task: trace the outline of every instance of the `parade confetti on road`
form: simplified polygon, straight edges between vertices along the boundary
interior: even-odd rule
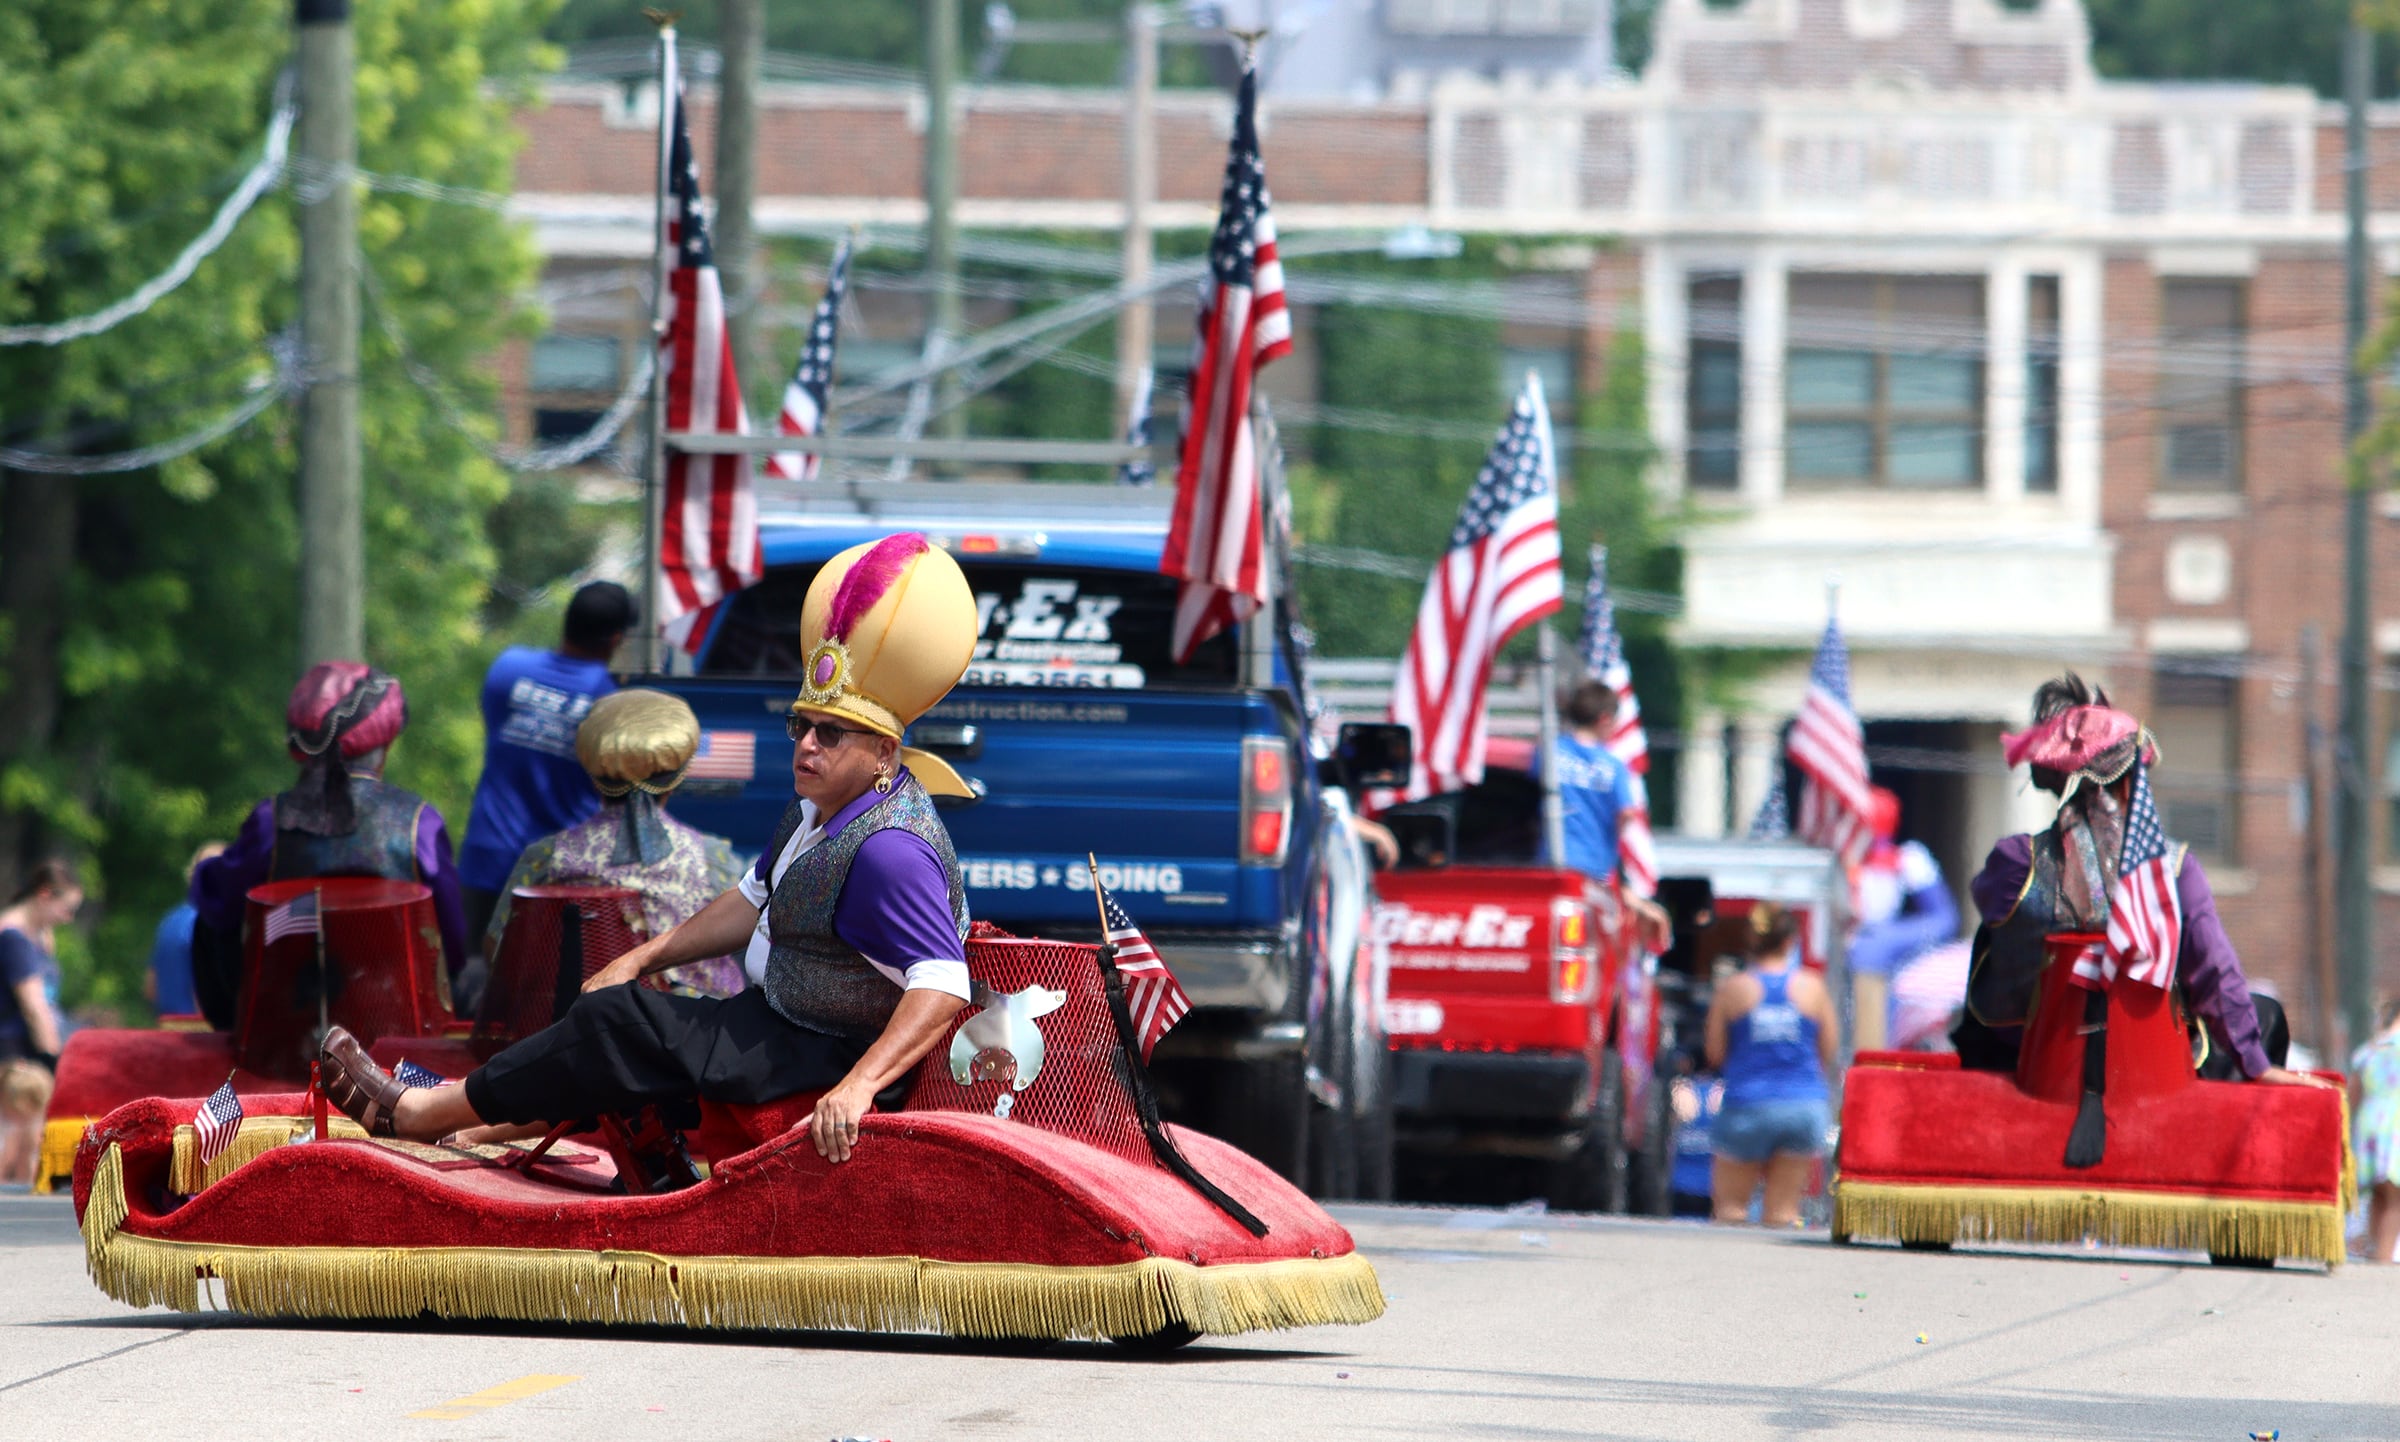
[[[465,1420],[486,1411],[560,1388],[580,1379],[579,1375],[533,1374],[411,1414],[414,1418],[432,1420]]]
[[[1923,1345],[1929,1344],[1929,1334],[1921,1332],[1915,1336],[1916,1344]]]

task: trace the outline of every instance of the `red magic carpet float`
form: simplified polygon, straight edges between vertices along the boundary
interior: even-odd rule
[[[808,1134],[817,1091],[742,1107],[701,1100],[694,1128],[663,1104],[538,1142],[448,1146],[372,1136],[311,1093],[134,1100],[92,1124],[73,1157],[73,1196],[94,1281],[128,1305],[197,1309],[208,1295],[237,1313],[273,1317],[505,1319],[708,1327],[928,1331],[977,1337],[1100,1338],[1163,1347],[1204,1335],[1374,1319],[1384,1307],[1376,1277],[1343,1228],[1266,1166],[1216,1139],[1160,1122],[1142,1060],[1157,1030],[1133,1019],[1152,972],[1118,971],[1114,949],[1015,938],[979,925],[963,944],[972,995],[909,1075],[899,1109],[861,1115],[848,1161],[826,1161]],[[972,647],[973,603],[953,561],[911,536],[845,552],[819,574],[804,612],[813,683],[802,702],[837,714],[817,654],[828,640],[857,692],[913,719],[950,687]],[[923,611],[964,607],[964,643],[913,696],[905,671],[876,660],[926,648]],[[913,543],[870,607],[823,605],[850,569],[869,569],[900,540]],[[903,751],[931,789],[957,780]],[[925,794],[905,778],[893,800]],[[781,925],[783,880],[769,905]]]
[[[2222,1264],[2268,1265],[2282,1257],[2340,1265],[2354,1192],[2345,1097],[2337,1074],[2318,1074],[2323,1086],[2201,1080],[2177,971],[2185,939],[2179,889],[2184,856],[2159,830],[2146,772],[2155,750],[2136,721],[2103,705],[2081,706],[2009,740],[2009,761],[2058,778],[2065,795],[2055,826],[2032,838],[2014,908],[1978,933],[1960,1047],[1972,1027],[2017,1047],[2013,1070],[1987,1069],[2007,1059],[1910,1052],[1862,1052],[1844,1080],[1832,1232],[1837,1243],[1865,1237],[1940,1248],[1960,1242],[2086,1243],[2203,1251]]]

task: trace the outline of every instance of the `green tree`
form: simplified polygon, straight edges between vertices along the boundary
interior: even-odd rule
[[[288,783],[280,711],[293,674],[296,595],[292,412],[278,404],[236,435],[159,469],[72,480],[6,472],[0,531],[0,612],[10,659],[0,703],[0,872],[61,849],[91,857],[99,898],[87,965],[71,966],[69,998],[122,1004],[138,991],[150,925],[181,891],[184,859],[201,840],[229,838],[255,799]],[[29,0],[0,13],[0,321],[42,320],[90,312],[152,275],[205,221],[231,180],[255,159],[291,43],[289,5],[263,0],[199,7],[168,0]],[[530,319],[512,306],[538,265],[527,238],[492,210],[379,190],[361,204],[361,250],[370,285],[362,360],[369,576],[368,658],[403,677],[414,724],[394,754],[393,776],[462,821],[481,736],[472,698],[493,648],[481,621],[495,562],[486,522],[509,485],[476,442],[447,423],[402,367],[393,337],[472,404],[494,396],[485,358]],[[288,191],[265,200],[183,288],[113,332],[55,349],[0,349],[0,433],[9,445],[108,452],[183,433],[276,376],[270,353],[293,325],[298,244]],[[547,8],[485,0],[425,0],[355,12],[361,167],[486,191],[509,188],[519,82],[548,61],[539,31]],[[43,554],[59,560],[52,593],[15,579]]]

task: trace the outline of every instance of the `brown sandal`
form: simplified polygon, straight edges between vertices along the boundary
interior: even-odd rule
[[[320,1049],[321,1081],[328,1101],[373,1136],[396,1137],[394,1119],[398,1102],[409,1088],[371,1060],[352,1034],[337,1025],[329,1030]]]

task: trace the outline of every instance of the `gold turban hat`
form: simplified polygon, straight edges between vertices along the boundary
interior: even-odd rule
[[[658,796],[675,790],[698,748],[701,728],[692,709],[683,699],[645,687],[619,690],[595,702],[577,730],[577,757],[605,796],[621,797],[638,788]]]
[[[896,738],[951,691],[972,659],[978,629],[975,597],[955,560],[917,533],[902,533],[846,549],[827,562],[812,581],[804,601],[801,624],[804,665],[801,690],[791,707],[837,715],[878,735]],[[937,795],[971,795],[956,773],[938,759],[906,747],[903,758],[927,789]]]

